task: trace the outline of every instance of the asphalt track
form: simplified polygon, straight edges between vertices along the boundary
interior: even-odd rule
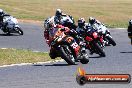
[[[77,69],[80,65],[69,66],[68,66],[66,62],[57,62],[57,63],[37,64],[30,65],[24,66],[17,66],[0,68],[0,88],[132,88],[132,83],[126,84],[86,84],[83,86],[78,85],[76,82],[76,75]],[[110,29],[111,33],[117,44],[117,46],[113,47],[114,46],[109,46],[105,48],[106,56],[105,58],[100,58],[95,54],[90,56],[90,61],[89,63],[85,65],[81,65],[84,68],[88,74],[94,74],[98,73],[103,74],[118,74],[116,73],[123,74],[128,74],[132,75],[132,46],[130,45],[130,41],[127,36],[127,31],[124,29],[118,30]],[[24,32],[24,36],[4,36],[1,31],[0,34],[0,47],[14,48],[27,49],[41,51],[49,51],[48,47],[43,40],[43,32],[42,27],[38,25],[22,23],[20,24]]]
[[[37,24],[33,24],[27,23],[29,24],[25,23],[21,23],[20,26],[24,32],[24,35],[23,36],[19,36],[16,34],[10,35],[12,36],[6,36],[0,29],[0,48],[13,48],[22,49],[26,49],[40,51],[48,51],[49,49],[47,45],[44,40],[43,35],[43,28],[42,24],[41,26]]]

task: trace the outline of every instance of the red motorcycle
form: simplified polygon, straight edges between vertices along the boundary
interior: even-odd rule
[[[93,30],[94,31],[91,31],[87,32],[85,38],[86,44],[86,48],[90,50],[91,54],[95,53],[100,55],[101,57],[105,57],[106,56],[103,48],[104,48],[103,45],[103,36],[100,36],[97,32]]]
[[[73,37],[69,35],[66,35],[64,31],[63,30],[65,29],[59,28],[54,28],[54,30],[50,30],[49,35],[50,35],[51,45],[51,51],[53,52],[50,52],[50,57],[53,59],[57,58],[55,57],[60,57],[66,61],[69,65],[74,65],[76,61],[77,63],[79,60],[82,64],[87,64],[89,61],[88,56],[86,57],[85,55],[87,54],[83,54],[83,56],[81,52],[80,54],[81,47],[78,45]],[[80,60],[78,59],[78,55],[80,55],[79,59],[80,58],[81,58]],[[53,55],[57,55],[55,56],[53,58]]]

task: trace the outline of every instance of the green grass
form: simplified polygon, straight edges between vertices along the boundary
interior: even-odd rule
[[[46,17],[54,15],[56,9],[59,8],[61,9],[66,13],[70,14],[75,18],[76,22],[79,17],[83,17],[88,19],[89,16],[92,16],[98,19],[106,24],[111,27],[127,27],[128,23],[128,20],[132,18],[132,1],[130,0],[1,0],[0,3],[0,8],[4,9],[4,10],[20,19],[38,20],[43,21]]]
[[[51,60],[48,54],[49,53],[39,52],[33,52],[29,50],[25,50],[15,49],[0,49],[0,65],[8,65],[13,64],[26,63],[30,63],[41,62],[50,61]],[[56,58],[59,59],[61,58]]]

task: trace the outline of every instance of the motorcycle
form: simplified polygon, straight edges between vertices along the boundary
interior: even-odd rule
[[[130,19],[127,31],[128,33],[128,38],[130,38],[131,39],[131,43],[132,45],[132,22],[131,24],[132,19],[131,21]]]
[[[52,59],[55,59],[56,57],[60,57],[66,61],[69,65],[74,65],[76,61],[77,62],[79,61],[83,64],[87,64],[89,61],[88,56],[86,56],[86,54],[79,53],[81,52],[81,47],[78,45],[73,37],[65,34],[62,28],[56,28],[53,30],[48,30],[50,31],[49,34],[51,37],[50,36],[51,42],[51,49],[50,54],[49,54]],[[81,59],[78,59],[78,55],[78,54],[82,56],[79,57]]]
[[[99,35],[96,31],[97,30],[92,29],[92,31],[88,31],[86,34],[85,38],[86,44],[86,48],[90,50],[91,54],[95,53],[100,55],[101,57],[105,57],[106,56],[104,51],[103,42],[103,37]]]
[[[3,20],[3,28],[2,26],[1,30],[8,35],[10,35],[12,33],[18,33],[19,35],[23,35],[23,32],[21,28],[19,27],[17,19],[12,16],[5,16]]]
[[[71,29],[76,29],[77,25],[76,27],[75,22],[72,16],[68,15],[69,16],[63,16],[61,20],[61,23],[62,25]]]
[[[101,25],[97,28],[99,34],[102,36],[103,36],[103,40],[107,42],[108,43],[104,45],[111,45],[116,46],[116,43],[112,37],[109,30],[105,27],[107,26]]]

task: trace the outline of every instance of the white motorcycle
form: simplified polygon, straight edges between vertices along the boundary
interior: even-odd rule
[[[112,37],[109,30],[107,28],[104,24],[98,25],[98,24],[93,26],[95,27],[95,28],[100,35],[103,35],[104,42],[105,40],[108,44],[106,45],[112,44],[110,45],[116,46],[116,43]]]
[[[75,22],[72,16],[68,15],[64,16],[63,16],[61,20],[61,23],[62,25],[71,29],[76,29],[77,27],[75,24]]]
[[[23,35],[23,32],[21,28],[19,27],[17,19],[12,16],[4,16],[3,23],[3,28],[2,26],[1,30],[8,35],[10,35],[12,33],[18,33],[19,35]]]

